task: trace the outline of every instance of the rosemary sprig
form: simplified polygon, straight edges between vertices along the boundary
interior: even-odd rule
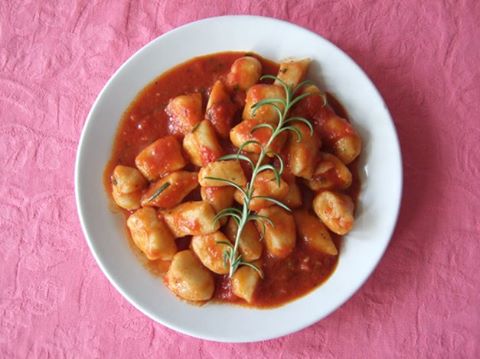
[[[284,163],[280,154],[271,151],[270,147],[275,139],[283,132],[291,131],[296,134],[298,143],[302,140],[303,135],[299,129],[293,126],[293,122],[300,122],[307,125],[312,136],[314,130],[312,124],[307,119],[298,116],[288,117],[290,111],[294,105],[311,94],[309,93],[297,94],[302,87],[312,82],[304,81],[294,87],[288,85],[283,81],[272,75],[263,75],[260,80],[269,79],[278,81],[284,90],[285,98],[270,98],[262,100],[252,106],[253,116],[261,106],[271,106],[278,115],[278,121],[276,125],[269,123],[262,123],[252,127],[251,134],[262,128],[268,128],[272,133],[264,146],[258,140],[250,140],[243,143],[238,149],[237,153],[223,156],[218,160],[241,160],[247,162],[252,169],[252,174],[246,188],[242,188],[232,181],[223,178],[209,177],[206,178],[222,182],[234,187],[241,192],[243,199],[243,205],[241,209],[235,208],[227,208],[219,212],[215,218],[215,222],[225,217],[232,217],[238,225],[234,243],[221,241],[229,247],[224,253],[224,260],[229,266],[229,277],[231,277],[240,266],[248,266],[255,270],[263,277],[263,273],[259,267],[252,263],[244,260],[239,252],[239,242],[245,226],[250,221],[261,222],[262,228],[261,238],[263,239],[267,223],[273,226],[273,222],[268,217],[252,213],[249,207],[253,199],[261,199],[269,201],[291,212],[290,208],[280,201],[271,197],[254,195],[254,186],[257,175],[264,171],[273,171],[277,185],[280,185],[281,176],[284,170]],[[250,144],[257,144],[261,149],[259,156],[255,164],[250,158],[241,153],[244,147]],[[270,164],[262,164],[267,153],[277,158],[279,163],[279,169]]]

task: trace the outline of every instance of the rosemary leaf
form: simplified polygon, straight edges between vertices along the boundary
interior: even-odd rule
[[[241,214],[242,215],[241,211],[235,208],[225,208],[217,213],[214,218],[214,223],[216,223],[222,218],[227,217],[229,216],[235,218],[238,222],[241,218]]]
[[[309,80],[305,80],[301,82],[293,89],[293,94],[294,96],[297,92],[299,90],[303,87],[307,85],[315,85],[315,83],[313,81]]]
[[[152,201],[156,198],[165,190],[170,186],[170,183],[168,182],[166,182],[157,189],[146,201],[148,203]]]
[[[252,168],[255,166],[252,160],[246,156],[242,154],[237,152],[238,153],[224,155],[217,159],[220,161],[225,160],[242,160],[249,163]]]
[[[285,123],[296,122],[301,122],[308,126],[310,131],[310,135],[313,136],[314,134],[314,130],[313,126],[310,121],[302,117],[292,117],[290,118],[283,123],[287,124]]]
[[[261,279],[262,278],[263,280],[263,272],[254,264],[249,262],[243,261],[239,264],[242,266],[247,266],[253,269],[257,272]]]
[[[281,177],[279,172],[273,165],[269,164],[266,164],[259,167],[257,172],[259,173],[265,171],[269,170],[273,172],[277,185],[278,186],[280,187],[281,182]]]
[[[254,220],[260,222],[267,222],[273,227],[275,226],[273,221],[268,217],[264,215],[256,214],[250,214],[249,219],[250,220]]]
[[[254,144],[258,145],[261,149],[263,147],[261,143],[259,141],[255,140],[249,140],[242,143],[242,144],[239,148],[237,152],[238,153],[240,153],[247,145]]]
[[[291,101],[290,106],[291,107],[292,107],[300,101],[305,98],[311,95],[310,93],[306,93],[302,94],[298,96],[293,100]]]
[[[257,125],[256,125],[251,129],[250,133],[252,133],[252,134],[257,130],[262,128],[266,128],[270,129],[273,133],[274,129],[273,126],[271,124],[267,123],[261,123]]]
[[[259,107],[267,105],[271,106],[277,113],[280,118],[282,115],[282,110],[274,103],[279,101],[271,101],[275,99],[265,99],[255,104],[251,107],[252,109],[252,115],[255,116],[256,112],[257,111]],[[281,103],[285,105],[283,106],[286,107],[286,103],[284,102]]]
[[[267,196],[253,196],[252,199],[263,199],[267,201],[271,202],[283,208],[289,212],[291,212],[291,209],[283,203],[280,201],[271,197]]]
[[[282,132],[287,131],[291,131],[295,133],[297,136],[297,142],[299,143],[302,141],[303,135],[299,129],[295,127],[290,125],[291,126],[285,126],[279,131]]]
[[[284,162],[282,157],[278,153],[274,153],[274,156],[278,159],[280,168],[279,169],[278,171],[280,175],[282,175],[284,171]]]

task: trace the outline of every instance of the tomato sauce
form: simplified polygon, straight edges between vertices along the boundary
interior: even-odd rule
[[[123,115],[114,142],[111,158],[104,171],[104,183],[107,193],[111,193],[110,177],[114,167],[118,164],[135,167],[135,158],[144,148],[163,136],[176,135],[169,124],[169,118],[165,110],[170,99],[181,94],[196,92],[202,93],[204,110],[211,89],[216,80],[224,80],[232,64],[237,58],[248,55],[257,57],[262,64],[264,74],[277,74],[279,65],[254,54],[242,52],[225,52],[196,58],[182,64],[164,73],[144,88],[137,96]],[[298,237],[295,249],[286,259],[278,259],[264,254],[262,258],[262,270],[264,275],[254,295],[252,306],[265,308],[278,306],[306,294],[326,280],[334,271],[338,261],[338,256],[328,256],[311,250]],[[226,276],[215,275],[216,281],[215,301],[235,303],[247,305],[244,301],[234,296],[231,289],[230,281]],[[147,260],[133,242],[128,234],[132,248],[148,269],[155,275],[162,276],[168,269],[168,262]],[[241,120],[241,113],[245,96],[244,92],[238,91],[231,96],[236,107],[232,107],[233,118],[232,127]],[[360,187],[357,160],[349,166],[353,176],[352,186],[346,192],[356,202]],[[326,99],[334,112],[348,120],[347,114],[339,102],[332,96],[328,94]],[[298,181],[303,197],[303,208],[311,208],[312,193]],[[176,239],[179,250],[186,249],[190,246],[190,237]],[[234,148],[229,141],[219,139],[226,153],[233,152]],[[184,200],[200,200],[199,189],[189,194]],[[336,246],[341,252],[341,237],[331,234]],[[188,165],[184,170],[198,170],[198,166]],[[131,212],[122,209],[126,218]]]

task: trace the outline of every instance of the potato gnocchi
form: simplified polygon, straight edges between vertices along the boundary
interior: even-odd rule
[[[354,227],[356,201],[360,187],[357,170],[357,159],[362,149],[361,137],[338,102],[330,95],[311,83],[302,85],[309,71],[311,59],[287,59],[278,64],[252,53],[226,52],[195,58],[163,74],[143,90],[124,115],[116,139],[111,159],[105,170],[106,186],[113,201],[126,216],[126,224],[131,242],[139,256],[143,256],[152,272],[158,273],[161,267],[166,286],[180,299],[201,304],[210,300],[259,307],[275,307],[304,295],[325,281],[334,270],[341,250],[341,237]],[[293,119],[288,125],[293,129],[276,134],[274,141],[270,139],[278,123],[282,123],[285,110],[289,117],[303,117],[307,123]],[[300,86],[294,96],[306,95],[290,108],[286,100],[291,100],[283,86]],[[248,163],[256,164],[261,157],[264,170],[256,174],[251,184],[252,168]],[[229,256],[236,253],[239,264],[232,273]],[[243,210],[252,215],[252,220],[241,224]],[[224,211],[234,211],[235,216],[221,218]],[[223,157],[238,152],[243,158]],[[243,195],[251,186],[250,197]],[[261,101],[267,101],[263,106],[256,105]],[[237,242],[240,225],[243,229]]]

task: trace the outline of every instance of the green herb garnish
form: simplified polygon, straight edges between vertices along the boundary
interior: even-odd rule
[[[157,198],[160,194],[170,186],[170,184],[171,183],[167,182],[163,184],[145,201],[148,203],[152,201]]]
[[[253,213],[249,208],[253,199],[261,199],[269,201],[291,212],[290,208],[280,201],[271,197],[254,195],[254,185],[257,175],[264,171],[272,171],[279,186],[285,163],[280,155],[271,151],[270,147],[275,139],[282,133],[288,131],[295,133],[299,143],[302,139],[302,133],[292,123],[301,122],[308,126],[312,136],[314,131],[312,124],[307,119],[298,116],[288,117],[289,112],[296,103],[312,94],[308,93],[296,95],[302,87],[312,82],[304,81],[295,87],[288,85],[280,79],[271,75],[263,75],[260,80],[269,79],[278,81],[285,91],[285,98],[270,98],[260,101],[252,106],[253,116],[261,106],[271,105],[278,115],[278,123],[274,125],[267,123],[258,124],[252,128],[251,133],[262,128],[268,128],[272,132],[266,144],[262,145],[259,141],[253,140],[247,141],[240,146],[236,154],[229,154],[218,159],[221,160],[241,160],[246,162],[252,167],[252,175],[245,188],[227,179],[215,177],[205,177],[209,179],[223,182],[235,188],[241,192],[243,199],[243,205],[241,209],[232,207],[220,211],[215,217],[215,222],[225,217],[232,217],[238,225],[234,243],[221,242],[229,247],[224,253],[224,260],[229,266],[229,278],[233,275],[240,266],[248,266],[257,271],[262,278],[262,270],[252,263],[244,260],[239,252],[239,242],[245,226],[250,221],[255,221],[262,224],[262,239],[265,233],[266,223],[273,224],[270,218]],[[250,158],[240,153],[247,144],[256,144],[262,149],[255,164]],[[278,169],[271,164],[262,164],[267,153],[276,157],[279,163]]]

